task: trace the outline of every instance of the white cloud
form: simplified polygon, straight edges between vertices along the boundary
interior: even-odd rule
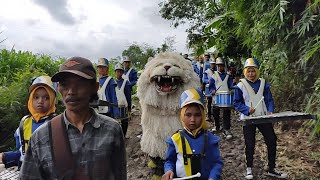
[[[160,46],[166,37],[171,36],[176,36],[176,50],[183,53],[187,51],[185,47],[186,41],[186,34],[183,28],[174,29],[169,26],[170,22],[166,21],[159,16],[158,9],[158,0],[74,0],[70,0],[63,2],[65,0],[55,0],[49,3],[43,0],[10,0],[0,6],[0,31],[4,31],[0,35],[0,39],[8,38],[0,46],[10,49],[14,45],[16,49],[36,53],[43,53],[55,56],[69,57],[72,56],[83,56],[96,61],[99,57],[107,57],[107,58],[119,56],[132,42],[146,43],[156,48]],[[52,11],[59,7],[62,11],[56,14]],[[56,1],[60,3],[52,5]]]

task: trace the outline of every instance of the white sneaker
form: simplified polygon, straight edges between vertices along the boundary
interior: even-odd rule
[[[225,130],[223,133],[227,140],[231,139],[233,137],[230,131],[231,130]]]
[[[250,180],[253,179],[252,168],[250,167],[249,166],[246,170],[245,180],[246,179]]]
[[[279,172],[274,170],[272,171],[268,171],[267,175],[269,176],[276,177],[280,179],[284,179],[288,178],[288,175],[286,173],[282,172]]]

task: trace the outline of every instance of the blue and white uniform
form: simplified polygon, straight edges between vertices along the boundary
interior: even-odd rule
[[[134,68],[130,67],[132,68],[124,70],[124,73],[122,77],[124,79],[130,80],[129,81],[131,88],[135,85],[138,79],[137,72]]]
[[[99,99],[105,101],[115,104],[117,104],[117,99],[115,89],[117,85],[112,77],[106,76],[99,78],[99,87],[100,87],[98,91]],[[112,106],[99,106],[98,111],[99,113],[107,115],[113,118],[115,117],[115,114],[117,114],[117,108],[116,108]]]
[[[254,107],[259,103],[257,108],[255,110],[260,112],[255,112],[256,116],[262,115],[266,115],[268,111],[269,112],[274,112],[274,103],[270,89],[270,84],[266,83],[264,79],[260,78],[254,82],[249,81],[245,79],[241,79],[239,83],[235,86],[234,101],[234,105],[235,109],[241,112],[241,119],[245,118],[245,116],[249,116],[250,115],[249,110],[252,104],[253,108]],[[258,102],[262,99],[260,103]]]
[[[232,77],[230,77],[227,73],[223,72],[223,73],[217,71],[216,70],[210,78],[209,81],[209,92],[211,95],[213,91],[218,91],[216,92],[223,91],[230,91],[233,87],[233,81]]]
[[[117,83],[116,89],[117,99],[117,103],[119,106],[123,106],[128,108],[129,112],[131,111],[131,87],[128,80],[123,80],[125,79],[117,80],[116,78],[115,82]],[[118,110],[117,113],[115,116],[115,118],[121,117]]]
[[[188,147],[193,154],[203,154],[203,148],[205,148],[205,158],[201,158],[200,162],[201,166],[201,179],[207,179],[212,178],[215,180],[219,180],[222,172],[223,162],[220,155],[219,147],[219,143],[220,139],[216,136],[210,132],[207,132],[207,145],[204,145],[205,141],[204,129],[195,137],[191,135],[185,130],[183,130],[174,134],[172,137],[167,139],[166,141],[169,145],[166,157],[166,161],[164,166],[165,172],[172,170],[177,177],[184,177],[188,176],[188,171],[192,170],[186,166],[190,166],[190,160],[188,165],[184,164],[183,154],[181,152],[182,145],[181,140],[182,136],[179,135],[179,133],[182,133],[186,140],[187,150],[185,151],[189,152]]]

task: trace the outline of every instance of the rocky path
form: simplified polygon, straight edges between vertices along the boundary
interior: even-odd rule
[[[278,168],[289,173],[289,179],[303,179],[307,180],[311,179],[320,179],[320,148],[319,141],[315,142],[316,141],[309,142],[308,132],[303,132],[296,130],[299,128],[293,128],[286,130],[280,125],[278,124],[274,126],[278,137],[278,145],[277,160]],[[238,115],[233,111],[232,118],[232,132],[234,136],[232,139],[227,141],[222,134],[218,134],[221,138],[220,148],[224,163],[223,173],[222,178],[225,180],[233,180],[244,179],[245,166],[244,149],[244,141],[241,127],[241,123],[237,121]],[[133,112],[132,120],[130,121],[126,140],[128,159],[128,180],[147,180],[151,179],[151,173],[147,166],[148,158],[140,149],[139,136],[142,132],[140,124],[140,112],[137,108]],[[262,180],[273,179],[266,176],[267,159],[266,154],[266,147],[261,134],[257,132],[256,141],[256,147],[253,172],[255,179]]]

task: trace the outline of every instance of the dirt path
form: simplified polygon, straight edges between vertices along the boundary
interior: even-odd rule
[[[303,179],[307,180],[312,179],[320,179],[320,147],[319,143],[308,141],[308,137],[306,132],[300,132],[296,129],[284,130],[280,130],[280,125],[276,125],[275,127],[278,138],[278,145],[277,160],[278,168],[285,171],[289,174],[290,179]],[[244,149],[244,141],[241,127],[241,123],[237,121],[238,115],[233,111],[232,118],[232,132],[234,136],[233,139],[227,141],[221,134],[217,135],[221,137],[220,149],[224,162],[223,174],[222,177],[225,180],[233,180],[244,179],[245,166]],[[140,140],[137,136],[141,134],[142,132],[140,124],[140,109],[134,109],[132,119],[129,123],[129,125],[126,142],[127,146],[128,162],[128,180],[147,180],[151,179],[151,173],[147,166],[149,159],[140,149]],[[255,179],[262,180],[273,179],[268,177],[267,178],[265,171],[267,166],[266,147],[261,134],[257,132],[256,141],[256,149],[254,159],[254,167],[253,171]]]

